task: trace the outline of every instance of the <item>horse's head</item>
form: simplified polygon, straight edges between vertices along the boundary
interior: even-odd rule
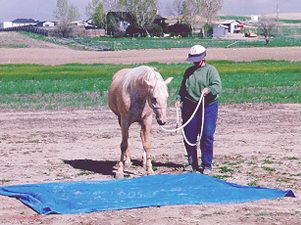
[[[161,79],[156,79],[158,80],[152,82],[147,80],[145,80],[149,88],[148,103],[149,105],[153,110],[155,114],[157,122],[160,125],[164,125],[166,122],[166,113],[168,96],[168,90],[167,85],[172,81],[173,77],[170,77],[165,80]]]

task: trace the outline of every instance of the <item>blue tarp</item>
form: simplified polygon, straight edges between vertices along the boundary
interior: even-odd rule
[[[288,196],[295,197],[291,190],[286,191],[282,190],[250,186],[244,186],[231,183],[212,177],[194,173],[182,173],[184,174],[172,175],[165,174],[150,176],[145,176],[137,178],[121,180],[95,181],[66,182],[56,183],[32,184],[0,187],[0,194],[3,195],[16,198],[33,209],[40,214],[50,214],[54,213],[65,214],[73,214],[107,210],[125,209],[145,207],[184,204],[230,203],[236,203],[266,199],[270,199]]]

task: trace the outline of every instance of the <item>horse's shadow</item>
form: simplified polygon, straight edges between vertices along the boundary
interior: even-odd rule
[[[116,165],[119,163],[116,161],[104,160],[106,161],[98,161],[86,159],[80,159],[78,160],[65,160],[63,161],[64,163],[69,165],[76,169],[79,169],[101,174],[106,175],[114,176],[115,174]],[[178,164],[170,162],[165,163],[153,161],[152,163],[153,167],[161,167],[179,169],[183,168],[183,164]],[[132,162],[132,166],[141,167],[142,165],[142,161],[133,159]]]

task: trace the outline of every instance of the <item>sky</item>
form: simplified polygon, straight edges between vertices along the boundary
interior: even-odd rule
[[[13,20],[17,18],[32,18],[38,20],[54,20],[53,12],[56,7],[57,0],[0,0],[0,22],[6,21]],[[279,12],[282,13],[293,12],[297,12],[301,13],[301,0],[224,0],[223,7],[219,14],[228,15],[258,15],[262,14],[275,13],[276,9],[277,1],[279,2]],[[158,0],[159,8],[161,16],[167,16],[173,14],[175,10],[173,8],[173,0]],[[85,14],[85,6],[92,0],[69,0],[69,3],[74,5],[78,8],[81,15],[81,19],[87,19],[87,16]]]

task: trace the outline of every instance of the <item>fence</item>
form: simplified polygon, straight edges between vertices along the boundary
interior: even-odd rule
[[[13,27],[2,29],[0,29],[0,32],[11,31],[24,31],[40,34],[45,36],[49,36],[50,35],[50,31],[42,28],[36,27],[32,25],[29,25],[25,26],[21,26]]]

